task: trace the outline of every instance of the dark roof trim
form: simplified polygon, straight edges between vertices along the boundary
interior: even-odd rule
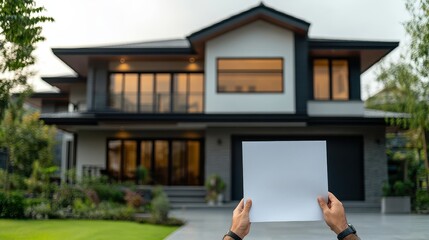
[[[62,114],[54,114],[42,114],[40,118],[48,124],[67,125],[96,125],[100,122],[130,122],[149,123],[153,122],[162,123],[187,122],[196,122],[200,123],[215,122],[295,122],[305,122],[309,125],[355,125],[359,124],[370,125],[385,125],[385,118],[379,118],[347,117],[310,117],[306,115],[271,114],[143,114],[121,113],[84,113]]]
[[[287,27],[299,33],[303,34],[307,34],[310,24],[310,23],[276,10],[272,8],[268,7],[261,3],[260,5],[238,14],[205,28],[193,33],[187,37],[192,42],[203,40],[220,32],[221,33],[234,29],[238,25],[244,22],[250,22],[257,19],[268,19],[272,22],[275,22]]]
[[[86,80],[86,78],[78,76],[76,77],[71,76],[65,77],[59,76],[57,77],[41,77],[41,79],[48,83],[52,85],[55,84],[65,84],[70,83],[85,82]]]
[[[51,99],[68,98],[69,96],[69,94],[68,93],[64,93],[58,92],[60,93],[50,92],[36,92],[31,95],[30,98],[36,98],[47,99]]]
[[[58,56],[61,55],[170,55],[174,54],[181,55],[191,55],[196,53],[190,48],[113,48],[95,47],[93,48],[53,48],[52,50],[54,54]]]
[[[373,50],[382,49],[388,49],[392,50],[399,46],[399,42],[395,41],[370,41],[348,40],[325,39],[324,39],[309,39],[309,45],[310,49],[360,49],[375,49]]]

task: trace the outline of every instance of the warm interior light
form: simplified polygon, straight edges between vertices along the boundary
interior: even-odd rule
[[[121,64],[125,63],[125,59],[124,58],[120,58],[120,62]]]
[[[193,57],[189,58],[189,62],[192,63],[196,62],[195,61],[195,59],[196,58]]]

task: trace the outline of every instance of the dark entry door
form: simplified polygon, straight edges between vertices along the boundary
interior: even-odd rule
[[[265,141],[320,140],[327,140],[328,179],[329,191],[333,192],[339,199],[349,201],[359,201],[364,200],[363,156],[363,138],[360,136],[340,136],[320,137],[322,136],[308,137],[258,136],[232,136],[232,191],[231,195],[233,200],[240,200],[243,196],[243,191],[242,187],[243,183],[242,174],[242,141]]]

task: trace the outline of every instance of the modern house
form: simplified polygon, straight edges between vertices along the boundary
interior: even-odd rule
[[[76,72],[77,77],[55,77],[43,78],[46,82],[61,89],[59,93],[41,93],[33,95],[33,100],[41,102],[43,120],[73,134],[74,138],[69,140],[66,168],[76,167],[78,174],[105,172],[112,178],[121,181],[135,181],[137,167],[141,165],[149,169],[153,183],[183,188],[204,185],[205,178],[216,172],[227,182],[226,200],[236,200],[242,198],[242,141],[304,140],[327,140],[329,187],[341,200],[364,207],[379,207],[382,183],[387,177],[387,163],[385,149],[385,116],[367,111],[361,98],[361,74],[398,46],[398,42],[363,41],[308,38],[309,23],[261,4],[180,39],[85,48],[53,48],[53,53]]]

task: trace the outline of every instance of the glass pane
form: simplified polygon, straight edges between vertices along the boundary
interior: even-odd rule
[[[124,111],[131,112],[137,112],[137,103],[138,95],[137,97],[138,91],[138,74],[125,74],[124,85]]]
[[[144,167],[145,167],[149,174],[150,174],[152,166],[152,141],[141,141],[140,148],[141,148],[140,159],[140,165]]]
[[[137,149],[137,145],[136,141],[124,141],[124,177],[122,177],[126,180],[134,180],[135,178],[136,167]]]
[[[220,59],[218,62],[218,91],[221,92],[283,92],[283,59]]]
[[[189,74],[190,82],[190,86],[189,88],[191,93],[203,93],[204,78],[203,74]]]
[[[155,140],[155,165],[154,182],[155,184],[168,185],[168,160],[169,152],[168,141],[157,140],[156,142]]]
[[[201,163],[200,154],[200,142],[198,141],[187,141],[187,162],[188,166],[187,173],[187,179],[188,185],[202,185],[200,173],[200,161]]]
[[[282,73],[219,73],[218,76],[219,91],[222,92],[282,92]]]
[[[153,104],[154,79],[154,75],[152,74],[141,74],[140,77],[140,112],[153,112]]]
[[[335,100],[348,100],[349,98],[349,81],[348,64],[347,60],[333,60],[332,63],[332,98]]]
[[[110,76],[109,97],[109,106],[112,108],[120,110],[122,105],[122,88],[123,74],[111,74]]]
[[[314,99],[319,100],[329,100],[330,98],[330,93],[329,72],[329,61],[326,59],[321,59],[319,60],[314,60],[313,65],[313,71],[314,77],[313,81],[314,87],[313,85],[314,93]]]
[[[172,180],[171,184],[174,185],[186,185],[186,174],[187,176],[186,169],[186,145],[184,141],[173,141],[172,144],[172,173],[171,180]]]
[[[282,63],[282,59],[219,59],[218,62],[218,69],[221,71],[225,71],[248,70],[257,70],[262,71],[267,70],[271,72],[273,71],[277,72],[281,72],[283,68]]]
[[[120,140],[112,140],[108,142],[108,164],[107,169],[108,167],[108,173],[110,177],[119,181],[121,178],[121,159],[122,145]]]
[[[173,100],[174,112],[186,112],[187,106],[187,101],[188,83],[188,74],[175,74],[174,77],[174,96]]]
[[[156,111],[159,112],[170,112],[170,100],[171,102],[170,95],[170,74],[156,74]]]

